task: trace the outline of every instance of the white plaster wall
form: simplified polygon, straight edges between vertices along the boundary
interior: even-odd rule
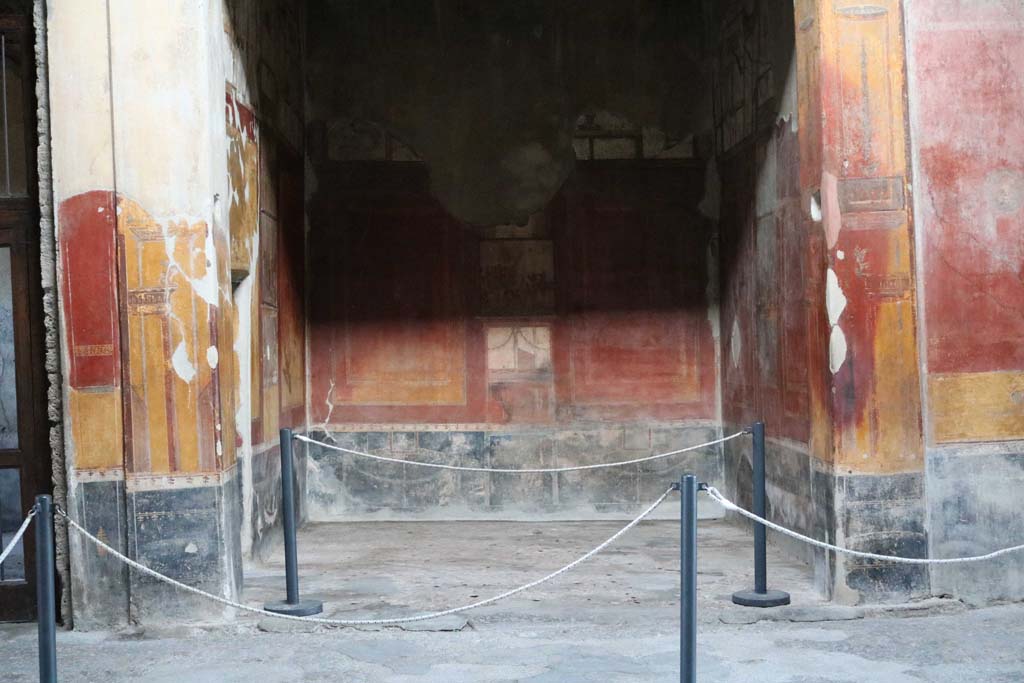
[[[219,60],[211,60],[208,42],[209,4],[204,0],[110,0],[110,19],[114,114],[115,156],[118,192],[137,202],[157,220],[187,218],[210,221],[213,197],[210,191],[212,158],[210,127],[210,107],[221,111],[222,96],[211,103],[209,84]]]
[[[113,189],[114,181],[111,145],[111,121],[106,8],[104,0],[49,0],[47,5],[52,143],[52,162],[55,206],[59,206],[62,200],[88,190]]]

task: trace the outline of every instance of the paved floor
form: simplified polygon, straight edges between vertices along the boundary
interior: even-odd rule
[[[552,583],[459,618],[386,629],[330,629],[246,616],[228,623],[201,627],[154,626],[123,633],[61,633],[58,640],[61,681],[245,682],[326,681],[421,683],[466,681],[550,683],[678,681],[678,526],[670,521],[643,523],[609,550]],[[813,591],[806,568],[770,548],[771,584],[791,590],[794,606],[767,611],[738,608],[727,601],[730,591],[749,585],[749,541],[746,532],[720,522],[701,522],[699,672],[701,681],[781,683],[967,681],[1004,682],[1024,680],[1024,604],[969,611],[950,601],[930,601],[894,611],[826,605]],[[554,569],[608,537],[619,525],[610,522],[529,524],[463,523],[375,523],[308,526],[300,537],[304,592],[324,598],[329,615],[356,617],[401,614],[438,609],[498,593]],[[35,643],[32,625],[0,626],[0,681],[35,681]],[[279,556],[264,565],[248,568],[245,600],[254,604],[279,597],[283,581]]]

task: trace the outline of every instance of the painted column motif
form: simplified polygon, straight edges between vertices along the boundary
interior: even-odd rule
[[[816,401],[820,412],[815,429],[817,451],[827,450],[834,467],[835,538],[848,545],[884,553],[923,555],[927,552],[923,502],[923,452],[914,264],[905,99],[905,54],[900,0],[827,0],[822,2],[798,1],[796,15],[801,103],[802,188],[806,208],[824,229],[826,252],[825,302],[828,338],[820,340],[828,366],[823,394]],[[837,595],[895,591],[914,594],[927,588],[927,572],[839,560],[834,583]],[[821,416],[830,422],[830,429],[821,427]]]

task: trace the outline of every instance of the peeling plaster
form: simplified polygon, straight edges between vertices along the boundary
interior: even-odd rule
[[[829,345],[829,357],[830,369],[833,374],[837,373],[844,363],[847,355],[848,350],[846,338],[844,333],[840,327],[837,325],[832,327]]]
[[[177,346],[172,356],[172,366],[178,376],[187,383],[191,382],[196,375],[196,369],[190,359],[184,342],[182,341]]]
[[[734,368],[738,368],[741,359],[742,347],[741,335],[738,318],[734,318],[730,338],[731,361]]]
[[[816,192],[811,196],[810,201],[809,212],[811,217],[814,222],[822,222],[822,213],[820,201],[820,192]]]
[[[841,229],[841,213],[838,194],[838,178],[827,170],[822,173],[821,196],[823,202],[822,215],[827,243],[827,248],[830,250],[836,247]]]
[[[839,319],[847,305],[848,301],[841,288],[836,274],[834,270],[829,268],[826,274],[826,307],[830,326],[836,326]]]
[[[211,369],[216,369],[218,365],[219,361],[219,353],[216,346],[211,346],[207,348],[206,356],[208,364]]]
[[[325,400],[325,405],[329,409],[321,427],[322,431],[326,434],[327,440],[334,442],[335,440],[329,428],[330,423],[335,407],[333,396],[336,386],[335,381],[331,379],[328,391]]]

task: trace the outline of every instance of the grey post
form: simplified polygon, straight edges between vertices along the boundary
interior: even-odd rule
[[[38,495],[36,499],[36,523],[35,536],[38,639],[39,677],[40,683],[57,683],[56,652],[55,566],[52,498],[48,495]]]
[[[680,683],[696,683],[696,588],[697,566],[697,481],[695,475],[685,475],[680,482],[681,504],[681,617],[680,644]]]
[[[767,587],[766,548],[766,530],[763,524],[754,522],[754,591],[739,591],[733,594],[732,599],[735,604],[754,607],[772,607],[790,604],[790,595],[784,591],[774,590],[769,591]],[[752,474],[753,514],[766,519],[765,431],[765,423],[758,421],[752,427],[753,443]]]
[[[268,611],[296,616],[309,616],[323,611],[323,602],[316,600],[300,600],[299,589],[296,538],[294,489],[295,479],[292,448],[293,436],[291,429],[283,428],[280,432],[280,443],[282,486],[282,501],[281,508],[283,524],[286,582],[286,601],[265,604],[264,609]]]

